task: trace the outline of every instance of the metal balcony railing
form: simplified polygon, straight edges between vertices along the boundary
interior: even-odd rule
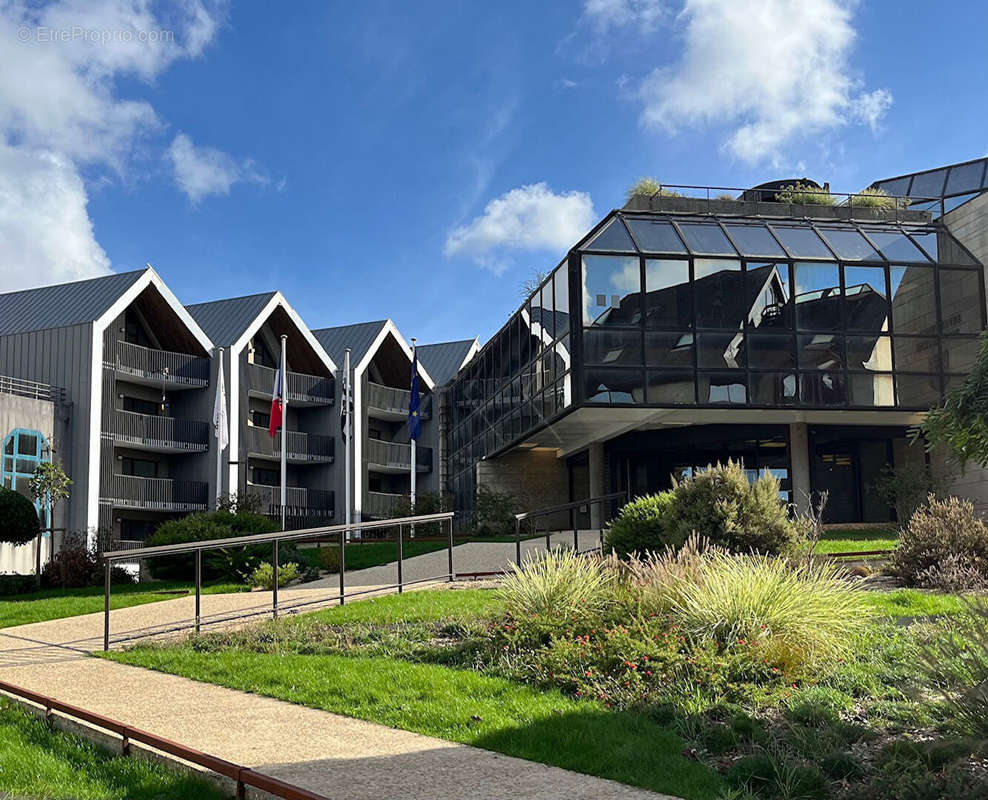
[[[156,416],[121,410],[113,410],[110,434],[116,442],[160,448],[202,452],[208,449],[210,425],[203,421],[173,418],[165,416]]]
[[[286,375],[286,387],[289,404],[293,402],[320,405],[332,404],[335,399],[334,379],[289,371]],[[271,397],[276,370],[259,364],[247,363],[248,385],[250,391]]]
[[[103,499],[118,507],[157,511],[197,511],[206,509],[209,501],[209,491],[207,482],[143,477],[114,474],[111,478]]]
[[[204,387],[208,385],[210,373],[210,358],[149,348],[121,341],[117,341],[115,361],[111,366],[120,372],[148,379],[159,380],[165,383]]]
[[[373,416],[374,409],[390,415],[407,416],[409,408],[411,394],[409,390],[386,386],[372,382],[368,382],[368,392],[366,404]],[[432,395],[425,395],[420,398],[420,412],[422,419],[432,419]]]
[[[370,516],[381,518],[389,518],[393,516],[394,510],[405,495],[379,492],[368,492],[366,501],[363,511]]]
[[[286,504],[289,515],[332,515],[334,508],[334,492],[330,490],[314,489],[299,487],[287,487],[286,494]],[[264,513],[274,516],[280,515],[281,501],[281,487],[248,483],[247,488],[247,493],[256,497],[260,500]]]
[[[62,388],[39,382],[0,375],[0,393],[15,395],[52,402],[60,402],[64,400],[65,390]]]
[[[289,461],[300,462],[329,463],[333,461],[335,444],[333,437],[296,431],[287,431],[286,456]],[[280,458],[282,431],[278,431],[273,439],[266,428],[248,425],[247,430],[247,438],[248,454],[271,458]]]
[[[369,439],[367,448],[366,457],[368,463],[378,465],[382,467],[398,469],[410,469],[411,463],[411,444],[388,442],[376,439]],[[417,469],[421,471],[431,471],[433,462],[432,448],[417,444],[416,451]]]

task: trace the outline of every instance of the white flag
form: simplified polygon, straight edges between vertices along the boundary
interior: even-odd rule
[[[213,418],[214,435],[218,442],[220,452],[227,447],[229,440],[229,431],[224,379],[224,371],[221,362],[218,374],[218,380],[214,403]]]

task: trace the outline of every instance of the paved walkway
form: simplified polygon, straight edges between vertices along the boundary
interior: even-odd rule
[[[606,798],[654,800],[665,796],[564,770],[208,684],[89,657],[88,652],[102,646],[102,614],[94,614],[0,630],[0,678],[120,720],[231,761],[241,763],[330,797],[351,800],[383,800],[394,797],[452,800],[456,798],[529,798],[533,800]],[[112,629],[120,632],[186,621],[193,610],[191,597],[112,611]],[[270,601],[269,592],[234,595],[211,595],[203,597],[203,613],[227,612]],[[474,569],[485,571],[503,555],[467,544]],[[325,595],[325,588],[309,586],[283,592],[285,602]],[[409,569],[430,569],[433,565],[427,560]],[[374,576],[354,574],[354,580],[372,581]]]

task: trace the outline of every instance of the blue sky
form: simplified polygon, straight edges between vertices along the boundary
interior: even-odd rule
[[[478,3],[412,2],[156,3],[133,0],[74,0],[51,4],[0,2],[0,264],[0,291],[153,264],[185,303],[279,288],[313,328],[391,316],[406,335],[429,341],[490,335],[519,304],[518,286],[534,269],[549,270],[589,225],[622,202],[625,189],[640,175],[669,182],[743,187],[776,178],[806,175],[842,191],[856,191],[877,178],[986,155],[986,6],[980,3],[760,0],[608,0]],[[134,41],[146,32],[174,31],[171,41]]]

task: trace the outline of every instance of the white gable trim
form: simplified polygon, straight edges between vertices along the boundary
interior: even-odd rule
[[[457,371],[461,370],[470,362],[480,349],[479,338],[475,338],[458,368]]]
[[[405,340],[391,319],[387,319],[364,356],[354,369],[355,376],[362,375],[369,365],[377,351],[380,347],[389,333],[393,335],[411,364],[412,354],[411,348]],[[419,359],[418,364],[418,376],[423,380],[430,391],[434,391],[435,383]]]

